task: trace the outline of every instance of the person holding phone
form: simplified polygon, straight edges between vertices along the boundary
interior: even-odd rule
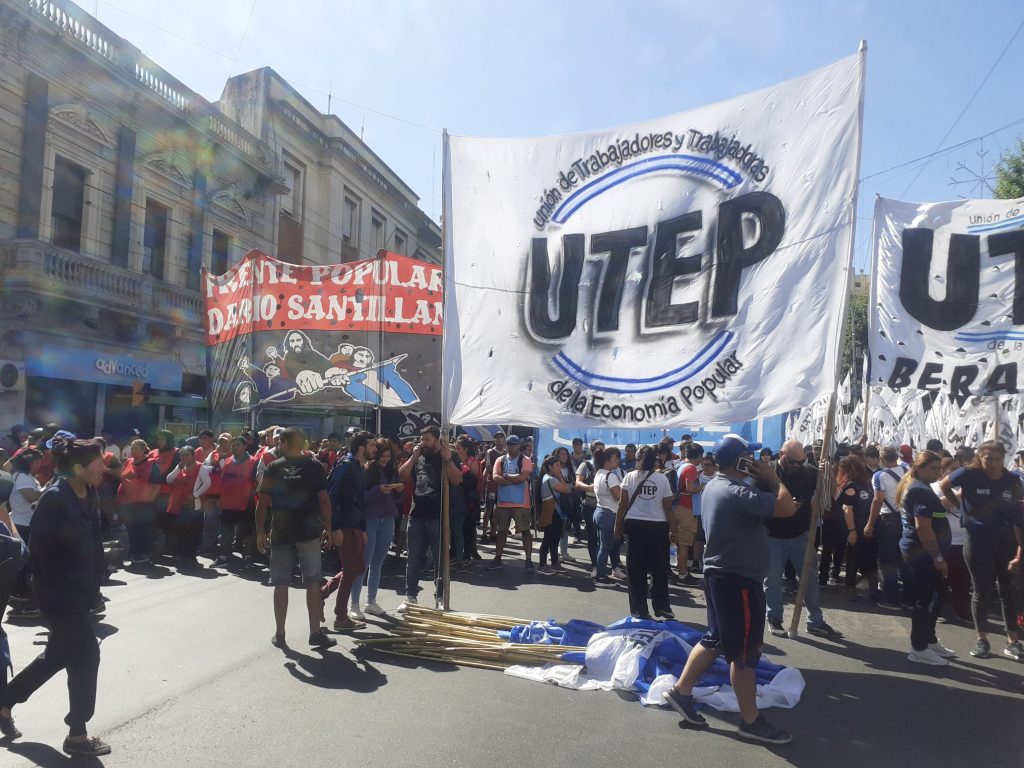
[[[690,726],[707,727],[707,720],[696,710],[692,689],[720,655],[730,664],[730,673],[741,716],[738,737],[769,744],[786,744],[792,740],[791,735],[767,721],[758,709],[756,699],[756,666],[760,657],[766,614],[764,584],[770,565],[768,533],[764,523],[767,519],[793,517],[798,506],[769,463],[750,460],[753,453],[762,447],[735,434],[727,434],[714,445],[719,471],[702,492],[702,521],[706,534],[704,585],[709,629],[690,653],[682,674],[674,687],[663,695],[663,701],[675,709]]]
[[[376,457],[366,470],[366,488],[363,501],[366,530],[366,540],[364,560],[367,565],[366,573],[360,572],[352,585],[349,618],[362,621],[366,614],[378,617],[386,616],[386,611],[376,602],[383,564],[393,538],[404,484],[399,479],[391,447],[387,439],[378,439]],[[367,588],[367,601],[360,611],[360,602],[364,581]]]

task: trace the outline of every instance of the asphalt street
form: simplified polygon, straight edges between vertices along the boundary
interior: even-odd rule
[[[877,614],[835,592],[825,594],[826,619],[846,635],[836,643],[802,635],[798,640],[767,638],[770,659],[802,670],[808,687],[795,710],[769,710],[769,717],[794,733],[795,744],[769,749],[739,741],[734,734],[739,715],[708,712],[712,728],[700,733],[685,728],[674,712],[642,707],[626,694],[570,691],[478,670],[354,650],[350,636],[339,635],[339,646],[321,653],[308,648],[302,592],[293,590],[288,623],[290,650],[274,649],[271,592],[254,572],[248,578],[207,569],[198,577],[159,567],[148,574],[119,571],[104,592],[110,599],[106,617],[97,624],[102,650],[97,713],[90,730],[110,742],[115,752],[101,759],[66,758],[60,751],[68,698],[63,674],[14,711],[24,737],[13,744],[0,743],[0,767],[90,765],[112,768],[363,765],[474,766],[631,765],[794,766],[812,768],[960,765],[1012,768],[1024,767],[1024,697],[1018,691],[1024,666],[1002,657],[981,661],[966,656],[974,637],[969,628],[940,623],[940,638],[963,656],[947,669],[920,668],[907,662],[909,619],[901,614]],[[628,614],[623,587],[595,589],[581,567],[562,577],[524,577],[521,560],[496,573],[477,567],[457,576],[452,591],[455,609],[540,619],[583,618],[607,624]],[[46,629],[8,624],[15,667],[19,670],[39,652]],[[673,605],[680,620],[703,628],[705,619],[701,592],[673,587]],[[398,568],[392,561],[379,599],[388,611],[400,604]]]

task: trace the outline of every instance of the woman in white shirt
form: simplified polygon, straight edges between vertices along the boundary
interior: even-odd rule
[[[541,479],[540,490],[541,506],[553,499],[555,503],[555,511],[550,521],[542,528],[543,536],[539,551],[539,566],[538,573],[542,575],[551,575],[556,572],[565,571],[559,562],[559,542],[562,537],[564,523],[567,516],[566,510],[571,502],[571,487],[565,480],[561,472],[562,468],[557,452],[543,461],[540,472]],[[551,566],[546,565],[550,555]]]
[[[673,507],[673,493],[667,477],[656,470],[657,453],[654,446],[643,446],[638,455],[637,469],[627,474],[622,481],[615,526],[615,537],[628,536],[629,547],[627,565],[630,611],[633,618],[651,619],[648,607],[648,574],[651,578],[650,600],[656,616],[665,619],[675,619],[670,607],[668,587],[670,542],[675,540],[675,513]]]
[[[27,448],[11,460],[13,487],[8,504],[11,520],[16,528],[17,534],[27,546],[31,546],[30,524],[34,513],[35,504],[42,492],[42,488],[30,471],[32,464],[42,457],[41,453],[31,448]],[[20,599],[9,615],[13,618],[28,618],[40,615],[29,583],[29,567],[21,568],[13,594]]]
[[[597,502],[593,517],[593,521],[598,537],[599,544],[596,559],[597,574],[594,583],[608,583],[608,563],[610,558],[613,567],[612,576],[617,579],[624,579],[626,575],[621,568],[619,542],[614,533],[617,508],[621,494],[622,473],[620,469],[621,453],[617,447],[598,448],[593,455],[593,461],[596,468],[593,484]]]
[[[948,568],[948,582],[950,589],[952,607],[957,618],[966,623],[972,623],[972,616],[970,608],[970,575],[963,556],[963,551],[967,538],[967,532],[962,522],[962,506],[954,507],[941,491],[940,484],[942,479],[960,467],[959,462],[953,458],[946,458],[942,460],[940,481],[933,484],[932,488],[948,512],[948,519],[952,536],[950,550],[946,557]]]

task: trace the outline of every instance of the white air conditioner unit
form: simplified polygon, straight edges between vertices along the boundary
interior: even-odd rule
[[[0,360],[0,392],[11,392],[24,391],[26,388],[25,363],[6,360]]]

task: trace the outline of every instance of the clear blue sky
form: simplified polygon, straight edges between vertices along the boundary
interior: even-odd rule
[[[604,0],[485,2],[437,0],[220,0],[78,0],[79,4],[207,99],[216,100],[228,75],[270,65],[322,110],[327,109],[327,91],[333,92],[332,110],[357,131],[365,127],[365,140],[420,195],[422,207],[436,218],[440,207],[440,134],[429,127],[466,135],[527,136],[590,130],[686,110],[785,80],[855,52],[862,37],[869,43],[862,178],[934,151],[1024,18],[1024,5],[1018,1],[735,2],[609,1]],[[950,188],[950,176],[971,177],[955,167],[962,161],[979,171],[979,141],[934,159],[913,183],[919,164],[866,179],[861,187],[857,243],[857,265],[865,266],[874,194],[927,202],[971,195],[971,187]],[[1024,36],[1020,34],[945,143],[947,147],[1024,118]],[[984,140],[988,167],[1024,132],[1023,122]],[[380,115],[386,113],[429,129]]]

